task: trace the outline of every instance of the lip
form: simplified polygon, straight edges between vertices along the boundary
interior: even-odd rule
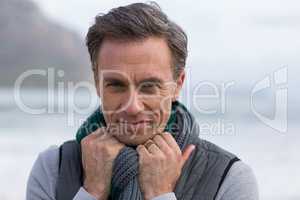
[[[120,121],[120,123],[125,124],[133,125],[144,124],[152,122],[149,120],[141,120],[139,121],[130,122],[128,121]]]

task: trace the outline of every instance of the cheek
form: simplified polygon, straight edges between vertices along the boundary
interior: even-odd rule
[[[172,99],[170,96],[166,95],[161,95],[159,96],[145,98],[143,99],[144,105],[147,105],[147,110],[151,111],[152,113],[156,118],[155,122],[160,124],[162,123],[166,123],[166,122],[168,119],[171,111]]]
[[[171,112],[172,100],[172,96],[169,90],[168,90],[164,92],[160,99],[160,123],[163,125],[165,125],[167,122],[169,118]]]
[[[119,109],[122,102],[122,98],[123,100],[124,98],[122,95],[118,94],[114,94],[110,92],[107,92],[104,90],[101,97],[102,107],[102,108],[106,115],[110,116],[111,115]]]
[[[161,105],[160,112],[161,110],[161,123],[166,123],[171,113],[171,108],[172,102],[170,98],[166,99],[164,99]]]

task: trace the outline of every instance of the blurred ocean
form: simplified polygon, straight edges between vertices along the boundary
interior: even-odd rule
[[[210,116],[204,115],[200,115],[193,111],[199,123],[205,123],[215,127],[209,132],[203,131],[200,136],[223,147],[224,148],[238,155],[241,159],[252,167],[258,179],[260,194],[262,200],[300,200],[300,156],[298,155],[300,151],[300,125],[296,123],[297,119],[289,121],[289,128],[287,133],[280,133],[257,120],[251,114],[246,108],[248,104],[247,99],[239,98],[231,100],[230,105],[235,109],[224,115],[214,115]],[[37,115],[25,113],[16,104],[12,90],[1,89],[0,94],[0,195],[0,200],[17,200],[25,198],[26,182],[31,168],[39,153],[52,145],[60,145],[64,140],[73,139],[76,131],[81,123],[96,106],[92,107],[85,113],[81,114],[75,113],[73,123],[68,122],[68,117],[71,117],[66,112],[67,108],[72,109],[56,102],[54,109],[54,113]],[[41,108],[47,104],[47,93],[42,90],[27,90],[22,94],[23,102],[28,106],[36,108]],[[76,105],[82,108],[87,107],[91,98],[96,98],[96,95],[87,97],[87,92],[79,92],[76,96]],[[59,106],[65,113],[58,113]],[[229,126],[233,127],[232,131],[228,131]]]

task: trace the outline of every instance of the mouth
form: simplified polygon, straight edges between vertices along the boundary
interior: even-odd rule
[[[119,121],[120,124],[127,125],[135,125],[144,124],[148,124],[152,121],[148,120],[142,120],[138,121],[132,121],[134,122],[128,121]]]
[[[139,129],[143,128],[141,129],[146,129],[146,128],[151,126],[152,122],[152,121],[147,119],[143,119],[143,120],[130,121],[124,120],[120,120],[118,121],[121,126],[126,129],[128,128],[131,129],[135,130]]]
[[[117,122],[119,123],[132,124],[144,123],[152,121],[149,117],[141,117],[134,119],[132,117],[132,119],[125,117],[123,117],[119,116],[121,117],[117,118]]]
[[[125,120],[121,118],[122,119],[117,120],[115,126],[116,124],[116,127],[112,129],[114,134],[118,136],[119,137],[132,137],[141,136],[145,134],[149,134],[149,131],[154,129],[154,121],[149,119],[129,120]]]

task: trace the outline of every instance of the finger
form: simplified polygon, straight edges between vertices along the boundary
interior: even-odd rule
[[[144,145],[138,145],[138,147],[136,149],[138,153],[141,158],[149,157],[150,155],[150,154],[147,149]]]
[[[169,133],[167,132],[165,132],[160,135],[164,138],[165,142],[169,145],[169,147],[179,154],[181,154],[181,150],[173,136]]]
[[[185,149],[182,155],[182,160],[181,162],[182,166],[183,166],[190,156],[193,151],[194,151],[195,147],[195,145],[191,144],[192,145],[188,145]]]
[[[116,124],[112,123],[108,123],[106,127],[105,128],[106,131],[108,135],[114,135],[114,131],[115,133],[117,129],[116,125],[117,126]]]
[[[89,134],[81,140],[81,145],[85,145],[89,144],[95,140],[97,138],[102,135],[102,130],[100,129],[98,129],[93,132]]]
[[[100,129],[98,133],[95,133],[96,137],[92,140],[92,143],[96,144],[103,143],[109,143],[111,144],[116,143],[112,138],[110,135],[105,133],[105,129]]]
[[[97,129],[93,132],[91,133],[93,134],[95,134],[98,135],[96,134],[100,135],[104,134],[106,132],[105,129],[106,131],[105,127],[101,127]]]
[[[171,150],[169,146],[160,134],[158,134],[152,139],[154,143],[158,146],[161,151],[166,154],[169,154],[172,149]]]
[[[162,154],[162,152],[159,148],[155,143],[151,143],[153,144],[149,146],[147,150],[148,150],[149,153],[153,155],[157,155]]]
[[[95,142],[99,142],[113,145],[116,144],[121,144],[116,138],[108,134],[103,134],[101,135],[95,139]]]
[[[82,138],[90,141],[93,141],[102,136],[106,134],[105,133],[103,129],[101,128],[99,128],[93,132],[89,134],[84,138]]]

